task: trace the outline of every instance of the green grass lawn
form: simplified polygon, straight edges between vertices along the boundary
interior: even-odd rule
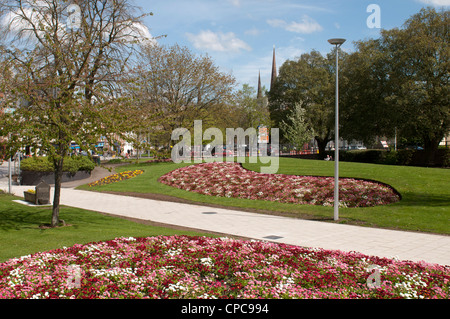
[[[147,225],[123,219],[104,215],[98,213],[70,207],[61,207],[60,216],[69,226],[57,228],[43,228],[39,227],[49,223],[51,218],[51,208],[47,207],[38,208],[26,206],[12,201],[19,198],[4,194],[0,194],[0,263],[14,257],[18,257],[38,252],[92,242],[114,239],[118,237],[142,237],[162,235],[188,234],[193,235],[206,235],[197,233]]]
[[[396,166],[340,162],[340,176],[375,180],[389,184],[402,194],[402,201],[390,205],[367,208],[340,208],[340,223],[402,230],[428,232],[442,234],[450,234],[450,170],[446,169]],[[131,179],[112,184],[90,188],[85,185],[79,188],[100,191],[130,192],[162,194],[180,198],[199,203],[210,204],[276,214],[333,222],[333,207],[289,204],[233,198],[212,197],[189,192],[171,187],[158,182],[158,178],[164,174],[177,168],[191,164],[157,163],[148,164],[142,163],[118,167],[116,171],[140,169],[144,170],[143,174]],[[278,173],[300,175],[333,176],[334,172],[334,162],[280,158],[280,168]],[[244,163],[243,167],[259,172],[261,164]]]

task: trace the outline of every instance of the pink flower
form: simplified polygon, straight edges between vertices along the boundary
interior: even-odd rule
[[[348,253],[257,241],[249,241],[221,238],[178,236],[161,236],[142,238],[118,238],[108,241],[70,247],[13,259],[0,264],[0,299],[19,298],[195,298],[353,298],[359,299],[376,298],[430,298],[449,299],[450,267],[423,263],[417,263],[367,256],[357,253]],[[380,267],[381,281],[378,288],[370,288],[367,283],[372,265]],[[79,286],[68,286],[68,280],[75,279],[68,269],[74,269],[74,264],[79,270]]]
[[[256,200],[261,199],[289,203],[331,206],[334,202],[334,178],[327,177],[298,176],[279,174],[263,174],[243,169],[241,165],[236,163],[227,163],[215,162],[188,166],[170,172],[159,179],[161,183],[189,191],[211,196],[234,197]],[[340,205],[347,207],[367,207],[394,203],[400,200],[400,196],[391,187],[377,182],[345,178],[340,178]]]

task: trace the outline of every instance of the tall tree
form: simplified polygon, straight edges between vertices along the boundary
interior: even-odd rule
[[[288,118],[288,123],[284,121],[281,124],[280,129],[284,132],[286,140],[287,140],[299,150],[301,150],[306,143],[310,142],[314,135],[314,131],[306,120],[306,110],[301,107],[300,104],[296,104],[289,117]]]
[[[327,144],[332,140],[334,132],[334,118],[335,62],[334,54],[330,54],[326,57],[322,56],[319,52],[314,50],[309,53],[304,54],[296,61],[287,60],[281,67],[279,74],[275,83],[269,94],[269,108],[273,125],[280,127],[280,124],[284,121],[289,124],[289,116],[297,104],[306,111],[305,113],[306,121],[314,131],[314,138],[318,145],[319,153],[323,155]],[[340,53],[341,59],[344,59],[345,55]],[[286,132],[281,132],[283,137]]]
[[[73,141],[86,150],[93,149],[101,136],[109,137],[111,143],[128,131],[128,121],[126,121],[131,99],[121,87],[122,76],[126,72],[137,41],[152,40],[142,22],[143,15],[137,16],[129,0],[100,1],[94,0],[81,0],[74,4],[61,0],[33,0],[25,2],[18,0],[5,0],[0,3],[1,21],[5,32],[6,54],[14,74],[8,85],[1,88],[7,99],[6,105],[15,105],[15,111],[2,119],[2,134],[12,134],[9,143],[13,150],[25,146],[32,146],[52,159],[55,169],[55,179],[54,196],[51,225],[58,226],[61,222],[59,216],[61,182],[64,160],[69,156],[70,146]]]
[[[270,128],[270,116],[267,103],[267,99],[262,92],[266,91],[262,87],[260,96],[258,96],[254,88],[248,84],[244,84],[240,90],[236,92],[235,100],[236,106],[240,116],[238,127],[241,127],[245,129],[250,128],[256,128],[260,125],[263,125]]]
[[[150,45],[143,47],[139,73],[141,77],[138,82],[143,91],[148,102],[155,106],[155,110],[164,120],[161,125],[165,132],[171,132],[177,128],[192,128],[195,120],[212,121],[221,114],[220,109],[226,107],[232,96],[235,83],[234,77],[220,71],[209,56],[197,56],[187,48],[178,45],[168,46]]]
[[[398,116],[387,103],[387,99],[392,93],[392,89],[389,84],[389,75],[385,61],[384,49],[382,49],[380,40],[356,41],[356,51],[348,56],[342,63],[340,98],[340,123],[341,121],[340,133],[342,137],[348,140],[355,140],[362,141],[368,145],[372,144],[377,136],[392,136],[394,132],[395,128],[394,122],[398,122]]]
[[[350,84],[342,92],[343,135],[369,140],[378,135],[393,136],[396,128],[401,137],[423,141],[429,164],[433,163],[435,153],[440,142],[450,132],[450,48],[449,44],[450,40],[450,11],[437,11],[433,8],[427,8],[412,16],[401,29],[382,30],[380,39],[361,41],[357,44],[357,51],[349,57],[343,72]]]
[[[382,45],[386,53],[386,63],[389,67],[389,83],[392,89],[392,96],[388,97],[389,106],[399,114],[401,119],[396,126],[400,128],[401,134],[408,137],[420,137],[423,141],[425,151],[428,155],[429,164],[433,163],[435,154],[440,142],[450,131],[450,34],[449,30],[450,20],[450,11],[437,12],[434,8],[422,9],[422,10],[406,21],[403,29],[393,29],[382,33]]]

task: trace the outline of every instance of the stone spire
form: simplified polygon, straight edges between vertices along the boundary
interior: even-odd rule
[[[259,72],[258,83],[257,98],[257,99],[261,99],[262,98],[262,94],[261,81],[260,70]]]
[[[277,76],[276,60],[275,51],[275,46],[274,44],[273,51],[273,55],[272,70],[271,81],[271,85],[270,89],[272,89],[276,80]]]

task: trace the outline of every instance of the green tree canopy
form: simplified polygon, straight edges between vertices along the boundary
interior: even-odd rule
[[[193,128],[194,120],[204,120],[206,125],[217,122],[214,119],[220,117],[221,111],[228,106],[231,100],[235,83],[234,77],[220,71],[209,56],[197,56],[187,48],[177,45],[167,46],[149,45],[143,47],[139,68],[135,70],[139,76],[136,82],[142,98],[150,105],[162,120],[161,127],[164,131],[169,133],[168,138],[170,142],[170,134],[174,129],[183,127],[189,129]]]
[[[327,143],[333,139],[334,131],[335,97],[335,53],[332,53],[325,57],[318,52],[313,50],[309,53],[303,54],[298,60],[294,61],[288,60],[281,67],[274,86],[269,93],[269,108],[273,125],[280,127],[283,120],[286,124],[291,125],[289,117],[297,104],[305,110],[305,121],[314,130],[314,137],[318,145],[320,154],[324,154]],[[286,132],[280,131],[281,135],[284,137]],[[342,60],[345,56],[344,54],[340,54]]]
[[[413,140],[421,140],[428,155],[428,159],[431,163],[440,142],[450,131],[450,88],[449,84],[450,72],[450,54],[449,11],[437,11],[433,8],[427,8],[412,16],[401,29],[382,30],[380,39],[357,42],[357,51],[347,59],[343,72],[348,84],[342,92],[343,135],[366,140],[382,135],[393,136],[396,127],[401,137]]]
[[[64,1],[43,0],[35,1],[5,0],[0,3],[0,17],[5,37],[5,58],[13,76],[7,81],[3,81],[0,89],[5,95],[4,107],[13,107],[15,111],[2,117],[2,136],[9,136],[9,145],[13,150],[26,146],[32,146],[52,159],[55,169],[55,192],[52,219],[52,227],[59,224],[59,203],[62,171],[65,158],[69,155],[70,145],[72,141],[86,149],[93,148],[101,136],[109,137],[111,142],[120,137],[127,138],[132,100],[123,87],[123,75],[127,73],[131,56],[137,41],[150,41],[141,22],[142,16],[136,16],[133,7],[128,0],[103,1],[89,0],[78,1],[77,5]]]
[[[250,128],[256,128],[261,125],[268,127],[270,127],[270,116],[267,103],[267,98],[264,96],[258,97],[255,88],[248,84],[244,84],[240,90],[236,94],[234,100],[235,100],[236,108],[240,115],[240,117],[237,122],[237,127],[241,127],[245,129]],[[264,88],[261,89],[264,91]]]
[[[289,124],[284,121],[281,124],[280,128],[284,133],[287,141],[298,149],[301,150],[306,143],[310,142],[314,135],[314,131],[313,130],[306,121],[306,110],[301,107],[300,104],[296,104],[290,115],[288,118]]]

